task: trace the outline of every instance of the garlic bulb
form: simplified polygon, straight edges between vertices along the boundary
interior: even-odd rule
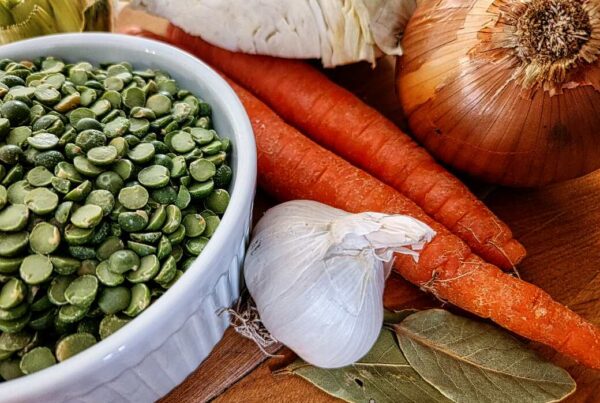
[[[244,265],[246,284],[255,302],[263,323],[272,336],[290,348],[306,361],[319,367],[334,368],[351,364],[366,354],[374,344],[380,332],[383,318],[383,293],[385,281],[395,253],[409,254],[418,260],[418,252],[436,233],[426,225],[407,216],[372,213],[351,214],[314,201],[291,201],[270,209],[256,226]]]
[[[230,0],[131,0],[133,6],[168,19],[190,34],[200,36],[209,43],[229,50],[255,54],[263,54],[288,58],[320,58],[324,66],[329,67],[361,61],[373,62],[383,53],[390,55],[402,55],[399,39],[403,30],[416,5],[416,0]]]

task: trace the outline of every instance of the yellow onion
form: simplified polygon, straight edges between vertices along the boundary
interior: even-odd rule
[[[403,41],[405,55],[399,62],[397,73],[398,92],[413,133],[434,155],[447,164],[490,182],[515,186],[535,186],[580,176],[600,167],[600,68],[598,61],[600,50],[600,0],[422,0],[407,27]]]

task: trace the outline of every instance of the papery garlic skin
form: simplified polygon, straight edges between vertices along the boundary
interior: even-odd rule
[[[131,5],[168,19],[189,34],[199,36],[211,44],[233,51],[255,54],[262,54],[288,58],[320,58],[324,66],[329,67],[361,61],[374,62],[382,53],[390,55],[401,55],[400,36],[410,16],[416,7],[416,0],[197,0],[132,0]]]
[[[418,251],[435,236],[435,232],[425,224],[406,216],[371,213],[351,214],[314,201],[291,201],[270,209],[256,226],[244,265],[244,273],[247,286],[255,302],[263,323],[272,336],[290,348],[306,361],[316,366],[327,368],[343,367],[357,361],[370,350],[380,333],[383,317],[383,290],[394,253],[408,253],[418,260]]]

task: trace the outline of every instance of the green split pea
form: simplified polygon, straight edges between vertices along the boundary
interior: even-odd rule
[[[211,240],[229,203],[229,189],[233,174],[229,162],[231,143],[214,129],[210,104],[178,86],[166,71],[136,70],[127,62],[93,65],[87,62],[71,63],[47,56],[29,63],[0,59],[0,236],[0,382],[37,372],[68,359],[114,333],[146,309],[180,278]]]

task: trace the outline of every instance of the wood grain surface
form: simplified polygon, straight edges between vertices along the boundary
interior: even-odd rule
[[[540,189],[522,190],[499,188],[490,190],[484,186],[474,185],[478,193],[486,195],[485,201],[513,230],[516,236],[527,248],[528,256],[517,269],[523,278],[543,288],[555,298],[600,327],[600,171],[579,179]],[[278,352],[282,357],[268,358],[251,342],[229,329],[208,359],[181,385],[170,393],[163,401],[170,403],[215,401],[220,402],[331,402],[336,400],[300,378],[273,374],[273,369],[278,369],[291,359],[291,352],[284,348]],[[328,73],[334,80],[347,87],[401,126],[405,124],[394,94],[393,77],[394,61],[386,60],[373,71],[370,66],[362,64],[337,69]],[[568,370],[578,383],[578,390],[567,401],[571,403],[600,403],[600,371],[587,369],[543,346],[531,344],[540,354]],[[394,309],[410,307],[423,308],[439,306],[440,302],[421,292],[394,274],[386,283],[385,306]],[[118,28],[136,24],[160,34],[166,25],[164,21],[125,9],[119,19]],[[273,202],[259,194],[257,202],[257,215]]]

